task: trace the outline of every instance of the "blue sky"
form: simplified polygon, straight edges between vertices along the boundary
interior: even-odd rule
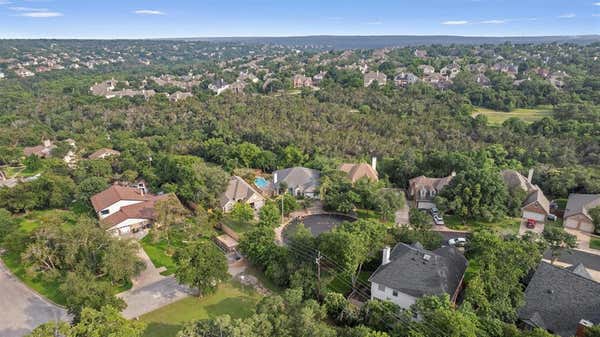
[[[430,35],[434,34],[480,36],[564,35],[600,34],[600,0],[365,0],[361,1],[345,0],[170,0],[101,1],[83,0],[0,0],[0,38],[154,38],[177,37],[243,36],[340,35]]]

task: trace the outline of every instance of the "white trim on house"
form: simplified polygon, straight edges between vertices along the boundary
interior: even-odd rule
[[[409,309],[411,305],[415,303],[417,298],[412,296],[382,285],[372,282],[371,283],[371,299],[377,299],[385,301],[389,301],[399,306],[404,309]]]
[[[98,212],[99,219],[103,219],[117,212],[123,207],[144,202],[140,200],[119,200],[118,202],[114,203]],[[104,212],[109,211],[106,213]]]

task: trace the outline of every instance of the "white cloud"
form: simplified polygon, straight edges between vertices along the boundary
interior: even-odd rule
[[[505,20],[494,19],[490,20],[486,20],[480,22],[483,24],[503,24],[507,22],[509,20]]]
[[[7,5],[12,3],[11,1],[1,0],[0,1],[0,5]]]
[[[167,14],[161,11],[155,10],[141,9],[143,10],[137,10],[132,13],[134,13],[140,15],[165,15]]]
[[[449,21],[445,21],[441,23],[444,25],[463,25],[468,24],[468,21],[464,20],[451,20]]]
[[[596,6],[600,6],[600,2],[596,2],[592,5]]]
[[[563,14],[559,16],[557,17],[559,18],[575,18],[576,16],[576,14],[572,13],[565,13],[567,14]]]
[[[16,11],[35,12],[47,12],[48,10],[49,9],[43,8],[39,8],[21,7],[9,7],[10,10]]]
[[[380,25],[384,23],[381,21],[372,21],[370,22],[366,22],[366,24],[371,25]]]
[[[592,14],[593,17],[600,17],[600,14]]]
[[[44,11],[42,12],[28,12],[20,14],[19,16],[35,18],[44,18],[59,17],[63,16],[63,14],[59,12],[54,12]]]

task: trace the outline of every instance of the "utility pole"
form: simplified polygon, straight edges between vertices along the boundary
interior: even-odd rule
[[[322,256],[320,251],[321,250],[317,251],[317,257],[315,258],[315,262],[317,266],[317,295],[320,300],[321,298],[321,262]]]

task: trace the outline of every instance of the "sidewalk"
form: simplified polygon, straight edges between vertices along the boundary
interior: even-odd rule
[[[579,250],[592,254],[599,255],[599,259],[600,257],[600,251],[595,249],[590,249],[591,234],[577,230],[572,229],[568,228],[565,228],[565,231],[577,237],[577,241],[578,247],[575,249]]]

